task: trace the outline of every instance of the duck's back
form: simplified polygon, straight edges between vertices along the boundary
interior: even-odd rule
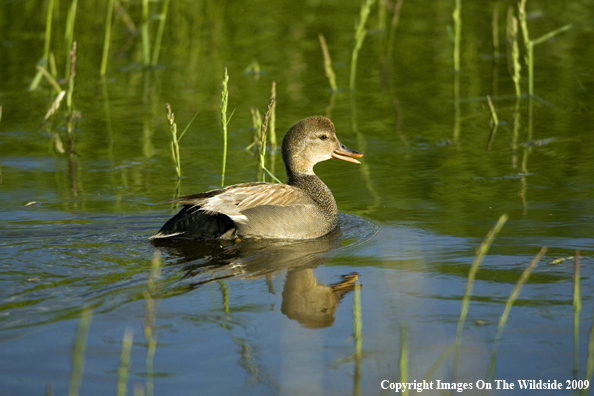
[[[245,183],[194,195],[178,198],[170,202],[184,205],[181,211],[167,222],[152,239],[194,239],[271,238],[305,239],[319,237],[333,229],[336,224],[336,213],[331,216],[303,190],[297,187],[283,184],[261,183]]]

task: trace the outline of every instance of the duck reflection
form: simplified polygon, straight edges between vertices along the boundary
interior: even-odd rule
[[[281,312],[289,318],[297,321],[305,328],[320,328],[330,326],[335,320],[334,315],[340,301],[345,294],[354,289],[354,283],[359,276],[355,273],[344,275],[339,283],[332,285],[319,284],[313,273],[313,269],[329,261],[333,256],[336,249],[341,246],[342,233],[337,226],[333,231],[319,238],[308,240],[272,240],[268,239],[254,240],[250,239],[231,241],[220,240],[167,243],[153,239],[153,244],[163,253],[176,258],[170,265],[183,266],[183,278],[187,281],[173,293],[182,293],[213,281],[229,278],[250,279],[264,277],[269,281],[272,274],[279,271],[288,270],[282,294]],[[269,290],[274,293],[272,286],[269,282]]]

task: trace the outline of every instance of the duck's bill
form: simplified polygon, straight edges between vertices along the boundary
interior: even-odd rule
[[[357,160],[353,158],[363,157],[363,154],[357,151],[351,149],[347,147],[342,144],[340,144],[339,148],[335,149],[331,155],[334,158],[354,163],[359,164],[361,163]]]

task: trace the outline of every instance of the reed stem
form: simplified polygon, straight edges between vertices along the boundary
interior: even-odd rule
[[[543,246],[525,269],[517,282],[508,299],[505,305],[505,307],[498,324],[498,328],[493,345],[488,373],[488,381],[494,379],[495,369],[496,353],[498,345],[502,337],[503,332],[512,307],[520,293],[523,286],[527,281],[531,273],[545,253],[546,255],[547,248]]]
[[[228,74],[227,69],[225,66],[224,78],[222,84],[222,90],[221,103],[220,105],[222,121],[223,137],[223,159],[222,166],[221,187],[224,187],[225,174],[226,168],[227,146],[227,125],[228,121],[227,117],[228,95],[229,97],[228,86],[229,77]]]
[[[474,280],[479,267],[490,248],[494,240],[506,222],[508,218],[507,214],[502,214],[495,226],[488,233],[477,249],[475,256],[470,268],[461,305],[461,310],[457,328],[455,344],[455,353],[452,371],[453,371],[454,382],[457,374],[457,370],[462,336],[464,323],[466,319]]]
[[[51,36],[53,13],[55,0],[49,0],[48,2],[46,18],[46,25],[45,34],[44,49],[42,58],[39,63],[42,68],[46,68],[48,63],[50,51]],[[38,71],[32,81],[29,87],[29,91],[35,90],[38,86],[42,78],[42,74]]]
[[[114,0],[108,0],[107,12],[106,23],[104,37],[103,49],[101,65],[100,74],[102,76],[104,76],[106,72],[107,62],[109,50],[111,31],[112,20],[114,7]]]
[[[65,36],[66,44],[66,48],[71,48],[73,44],[74,30],[77,6],[77,0],[72,0],[68,11],[66,27]],[[71,60],[70,54],[67,54],[66,61],[65,74],[65,78],[69,79],[70,74],[70,70]]]
[[[574,315],[573,319],[574,331],[574,368],[573,366],[574,375],[577,375],[579,368],[579,318],[581,310],[581,303],[580,280],[580,251],[576,251],[574,263],[573,292],[573,307]]]
[[[400,374],[400,383],[408,383],[408,330],[406,324],[402,324],[400,330],[400,360],[399,364]],[[402,391],[403,396],[408,396],[408,388]]]
[[[455,0],[455,8],[453,12],[454,30],[454,71],[459,73],[460,69],[460,63],[461,29],[462,25],[461,14],[461,0]]]
[[[150,65],[150,53],[149,20],[149,0],[142,0],[142,24],[141,28],[142,36],[142,47],[143,65],[146,67]]]
[[[163,33],[168,11],[170,0],[164,0],[161,12],[159,16],[159,22],[157,34],[155,40],[155,42],[151,64],[153,66],[157,65],[159,56]]]
[[[355,36],[356,41],[355,46],[352,53],[351,65],[350,82],[349,86],[351,91],[355,90],[356,71],[358,58],[358,54],[361,48],[367,33],[367,30],[365,29],[365,25],[369,15],[371,7],[374,4],[375,0],[364,0],[361,7],[360,14],[359,22],[356,27]]]
[[[324,61],[324,65],[325,73],[329,81],[331,88],[333,92],[337,92],[336,76],[332,67],[332,62],[328,48],[325,39],[324,35],[320,33],[319,35],[319,39],[323,54]]]

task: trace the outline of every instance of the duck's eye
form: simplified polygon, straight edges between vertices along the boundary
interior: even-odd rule
[[[326,140],[327,139],[327,135],[323,134],[324,135],[321,135],[318,137],[322,140]]]

